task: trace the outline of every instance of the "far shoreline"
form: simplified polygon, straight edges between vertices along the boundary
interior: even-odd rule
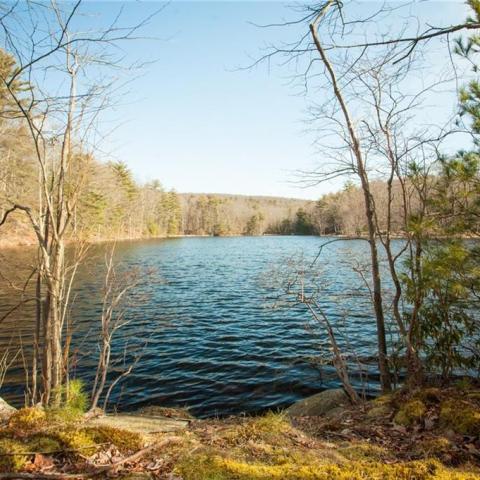
[[[133,242],[153,240],[161,240],[190,238],[250,238],[273,237],[308,237],[325,238],[343,240],[359,240],[368,241],[368,235],[324,234],[319,235],[311,234],[274,234],[266,233],[259,235],[229,234],[225,235],[191,234],[152,236],[127,237],[115,238],[98,238],[85,240],[85,244],[96,245],[106,243],[129,242]],[[0,239],[0,251],[17,251],[24,248],[29,249],[37,246],[35,239],[16,238],[12,239]],[[468,240],[480,240],[480,237],[468,235],[461,235],[453,237],[448,237],[442,236],[432,237],[431,240],[459,239]],[[402,234],[391,234],[389,239],[396,240],[406,240],[408,235]],[[80,241],[69,240],[66,245],[70,245]]]

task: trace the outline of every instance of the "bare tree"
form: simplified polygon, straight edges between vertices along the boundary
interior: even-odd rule
[[[422,26],[420,20],[411,13],[403,23],[397,16],[414,4],[370,6],[355,10],[353,1],[328,0],[315,5],[300,7],[303,13],[299,19],[270,26],[306,25],[296,41],[272,48],[254,64],[280,56],[283,65],[294,64],[308,97],[316,96],[315,86],[332,93],[319,102],[312,101],[312,114],[321,163],[317,170],[300,172],[303,184],[313,185],[340,177],[357,178],[362,192],[367,237],[370,245],[371,293],[377,328],[378,360],[382,386],[387,391],[390,387],[386,331],[389,308],[385,301],[384,282],[381,271],[381,255],[385,251],[394,291],[391,310],[400,335],[405,342],[411,375],[421,379],[421,367],[413,336],[416,326],[414,321],[406,325],[401,309],[403,296],[397,264],[404,254],[415,257],[418,265],[422,242],[407,233],[411,216],[426,205],[422,190],[429,182],[422,182],[423,188],[417,188],[409,179],[408,165],[417,157],[427,159],[426,151],[434,152],[443,139],[453,132],[452,117],[440,120],[433,128],[421,128],[420,121],[414,122],[414,115],[421,113],[419,106],[439,85],[455,87],[456,66],[445,76],[437,72],[435,77],[423,67],[416,64],[417,53],[423,53],[433,39],[446,39],[448,48],[449,34],[480,28],[476,17],[455,25],[436,27],[429,25]],[[400,226],[407,235],[405,245],[395,252],[392,243],[394,197],[401,196]],[[384,179],[386,183],[385,201],[377,203],[374,192],[375,179]],[[417,73],[423,78],[414,88],[406,83]],[[389,16],[397,21],[393,29]]]
[[[38,169],[38,200],[36,205],[22,205],[14,202],[0,220],[0,227],[14,211],[21,211],[26,215],[36,236],[38,245],[36,333],[34,342],[41,347],[41,375],[35,360],[32,375],[35,379],[32,383],[37,384],[37,374],[41,377],[42,390],[34,388],[32,402],[40,400],[46,404],[59,401],[58,388],[67,378],[65,331],[69,308],[71,286],[77,270],[78,259],[71,262],[65,251],[67,242],[73,239],[72,226],[80,195],[95,148],[99,115],[109,106],[110,98],[108,94],[114,86],[113,79],[100,80],[92,73],[101,68],[117,68],[116,59],[112,55],[111,47],[117,42],[133,38],[146,20],[137,25],[126,27],[119,26],[119,15],[106,29],[99,31],[76,32],[72,27],[75,19],[80,12],[80,0],[70,6],[59,5],[53,0],[50,5],[29,3],[3,7],[4,13],[0,20],[5,48],[14,54],[18,66],[8,76],[0,78],[2,86],[16,106],[29,134],[29,138],[33,145]],[[20,79],[28,82],[29,89],[17,89],[16,85]],[[58,77],[63,78],[58,87]]]
[[[109,371],[111,362],[111,353],[113,337],[117,331],[129,323],[125,316],[127,304],[126,302],[128,293],[138,285],[139,277],[136,272],[125,273],[119,277],[115,269],[114,258],[115,249],[114,246],[106,257],[106,272],[104,284],[102,308],[101,321],[101,328],[100,349],[96,373],[91,395],[91,405],[90,410],[94,411],[106,386],[107,380],[107,375]],[[104,409],[112,390],[121,379],[130,374],[136,362],[136,361],[130,365],[112,382],[107,391],[104,402]]]
[[[279,292],[276,296],[274,307],[285,306],[293,308],[299,305],[305,307],[314,323],[315,327],[319,327],[327,336],[328,352],[326,362],[334,366],[336,374],[349,398],[352,403],[359,403],[360,399],[358,394],[352,385],[350,377],[349,359],[350,353],[344,351],[338,339],[338,326],[329,319],[322,304],[322,297],[325,293],[325,283],[320,272],[315,268],[324,247],[338,240],[331,240],[322,244],[316,257],[313,261],[307,262],[301,255],[300,258],[292,257],[264,276],[268,286]]]
[[[355,171],[360,179],[364,197],[365,214],[367,222],[371,261],[371,269],[373,288],[373,302],[377,325],[378,354],[381,383],[384,390],[389,390],[391,386],[387,357],[387,349],[384,310],[382,300],[382,292],[378,252],[376,243],[377,237],[377,231],[375,219],[375,209],[373,197],[370,190],[370,184],[365,164],[364,155],[361,148],[361,143],[346,101],[339,84],[332,64],[326,54],[318,35],[318,24],[333,2],[329,2],[318,14],[310,25],[310,30],[314,43],[325,66],[335,96],[338,102],[348,133],[348,142],[355,161]]]

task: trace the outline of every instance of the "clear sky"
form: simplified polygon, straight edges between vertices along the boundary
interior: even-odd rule
[[[285,4],[270,1],[264,2],[187,2],[173,1],[144,28],[144,35],[158,38],[135,41],[124,45],[127,59],[157,60],[145,69],[143,75],[130,85],[131,93],[109,116],[123,123],[108,137],[104,148],[116,158],[126,161],[140,181],[159,179],[166,188],[174,188],[180,192],[211,192],[317,198],[322,193],[339,187],[339,183],[304,189],[292,184],[294,170],[311,168],[318,160],[312,145],[313,137],[306,132],[305,111],[309,101],[291,85],[290,71],[265,65],[249,70],[237,70],[260,55],[266,43],[278,43],[291,39],[294,32],[283,29],[261,29],[248,22],[263,24],[297,17]],[[423,13],[439,23],[450,23],[465,18],[465,8],[461,2],[430,2],[423,4]],[[124,18],[134,23],[160,6],[154,2],[126,2]],[[90,1],[85,9],[108,17],[118,10],[119,4],[115,2],[102,3]]]

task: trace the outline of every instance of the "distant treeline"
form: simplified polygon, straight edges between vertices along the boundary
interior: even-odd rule
[[[136,182],[130,169],[122,162],[101,163],[85,154],[78,162],[82,169],[77,176],[82,177],[80,199],[71,213],[73,217],[72,227],[76,238],[97,239],[135,238],[183,235],[214,235],[311,234],[316,232],[312,220],[315,202],[303,200],[271,197],[210,194],[180,194],[172,190],[165,190],[157,180],[141,184]],[[23,135],[12,120],[9,131],[0,138],[0,215],[14,204],[31,205],[38,209],[38,172],[33,156],[24,146],[27,142],[16,141]],[[0,242],[4,244],[27,243],[35,240],[25,215],[10,216],[0,235]]]
[[[184,235],[210,235],[214,236],[279,234],[318,235],[336,234],[361,235],[366,229],[363,210],[363,201],[361,189],[349,183],[339,192],[322,196],[317,202],[290,198],[213,194],[181,194],[171,190],[165,190],[159,181],[148,182],[142,185],[136,182],[130,169],[122,162],[101,163],[85,154],[77,163],[82,165],[82,177],[80,201],[73,210],[73,228],[77,236],[92,239],[139,238],[147,237]],[[13,122],[10,128],[5,130],[0,142],[0,214],[13,203],[36,205],[38,174],[33,156],[20,140],[23,133]],[[26,218],[19,215],[11,217],[0,233],[2,243],[28,242],[34,240]],[[382,196],[386,194],[386,183],[375,181],[372,185],[373,194],[378,200],[379,223],[382,224]],[[397,209],[394,204],[392,223],[395,229],[396,223],[401,224],[400,203]]]
[[[315,202],[288,198],[215,194],[180,194],[183,234],[230,235],[295,234],[314,234],[314,229],[309,212],[313,209]]]

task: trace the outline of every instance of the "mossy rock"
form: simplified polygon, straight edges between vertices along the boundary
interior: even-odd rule
[[[425,405],[421,400],[417,399],[413,399],[408,401],[401,407],[397,413],[394,418],[395,423],[404,426],[411,426],[421,421],[426,412],[427,409]]]
[[[66,450],[86,456],[92,455],[96,452],[98,447],[93,435],[84,430],[77,430],[72,428],[68,430],[60,432],[56,435],[62,446]]]
[[[285,411],[290,417],[317,416],[327,415],[331,411],[340,407],[344,407],[351,406],[351,403],[347,395],[343,389],[329,389],[296,402]]]
[[[27,446],[15,440],[4,438],[0,439],[0,471],[5,472],[18,472],[24,467],[29,459],[28,455],[24,455],[28,450]]]
[[[96,426],[94,427],[88,427],[82,430],[87,435],[97,444],[109,443],[114,445],[123,453],[127,453],[139,450],[145,446],[145,438],[141,435],[137,433],[107,426]]]
[[[119,479],[122,480],[150,480],[153,478],[151,474],[147,473],[137,472],[133,472],[135,473],[129,473],[125,475],[120,476]]]
[[[420,400],[427,404],[437,404],[441,403],[442,399],[442,392],[440,388],[433,387],[423,389],[416,393],[415,398]]]
[[[372,400],[371,403],[377,406],[381,406],[392,405],[394,401],[394,396],[393,392],[388,394],[384,394]]]
[[[141,407],[136,413],[139,415],[142,415],[154,417],[156,416],[161,417],[173,418],[177,419],[190,420],[195,419],[186,408],[178,408],[164,407],[153,405]]]
[[[468,391],[473,389],[473,383],[471,378],[467,377],[463,377],[455,382],[454,387],[461,391]]]
[[[460,434],[465,435],[480,436],[480,409],[464,401],[451,399],[441,403],[439,420],[442,427],[450,429]]]
[[[49,454],[58,452],[62,450],[62,446],[59,440],[54,436],[50,436],[46,434],[36,434],[35,436],[29,437],[27,443],[29,451],[41,453],[45,454]]]
[[[9,428],[20,433],[27,433],[39,430],[45,426],[47,419],[45,411],[39,407],[25,407],[15,412],[10,418],[8,424]]]
[[[475,391],[467,392],[467,398],[474,401],[479,402],[480,402],[480,391],[476,390]]]
[[[7,403],[7,402],[0,397],[0,421],[1,423],[8,422],[8,421],[13,414],[18,410]]]
[[[373,408],[370,408],[367,413],[367,418],[372,419],[377,419],[388,418],[392,413],[392,407],[391,407],[387,404],[380,404],[378,405],[374,405]]]

